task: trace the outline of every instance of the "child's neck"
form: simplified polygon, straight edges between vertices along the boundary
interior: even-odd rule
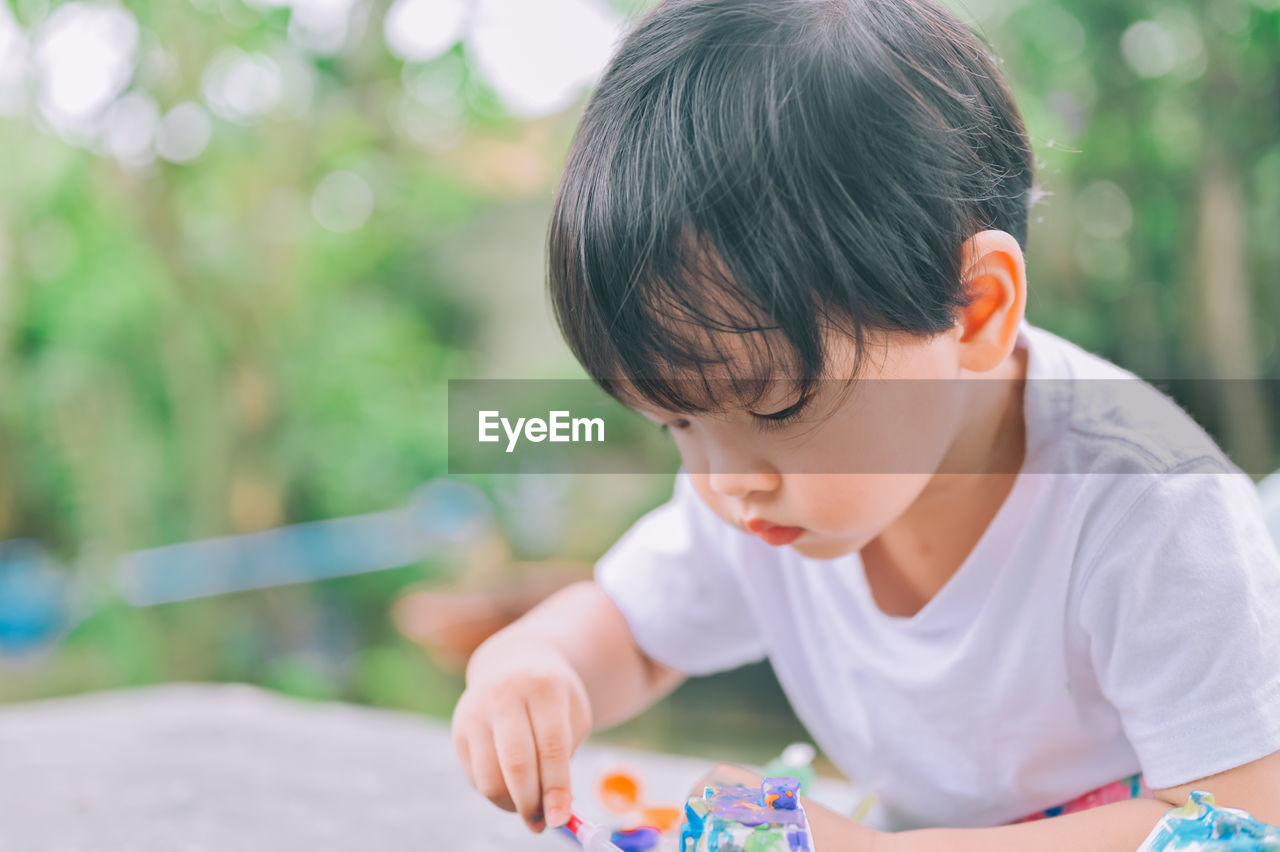
[[[996,372],[977,381],[971,389],[971,416],[961,425],[939,471],[905,513],[860,551],[869,587],[878,607],[888,615],[907,617],[915,615],[943,588],[964,562],[1012,490],[1025,451],[1025,420],[1023,410],[1023,393],[1026,370],[1026,351],[1019,349]]]

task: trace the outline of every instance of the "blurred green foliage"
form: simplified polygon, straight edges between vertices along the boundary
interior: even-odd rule
[[[127,89],[151,99],[159,113],[208,100],[207,68],[230,47],[276,58],[285,82],[281,105],[249,122],[213,115],[208,144],[192,160],[119,156],[51,130],[30,104],[0,119],[0,538],[38,539],[99,593],[113,558],[131,549],[390,508],[445,468],[445,381],[454,376],[575,376],[541,300],[541,235],[578,107],[524,119],[507,110],[461,43],[424,62],[405,62],[388,52],[380,23],[390,3],[354,3],[344,47],[319,54],[296,45],[289,8],[205,0],[128,5],[138,24],[138,51]],[[1044,198],[1033,208],[1030,318],[1147,376],[1280,377],[1280,7],[1275,0],[1079,0],[1075,3],[978,0],[954,7],[986,37],[1012,82],[1036,147]],[[387,624],[388,605],[407,584],[447,574],[448,566],[425,564],[374,575],[139,611],[105,595],[90,617],[48,657],[0,672],[0,700],[175,679],[248,680],[307,697],[337,697],[445,714],[457,693],[458,679],[435,671]],[[1278,401],[1260,384],[1254,393],[1184,401],[1253,469],[1275,461]],[[592,557],[661,491],[650,482],[612,484],[622,496],[584,500],[593,517],[562,536],[561,550]],[[60,6],[27,0],[9,6],[18,25],[33,34]],[[364,185],[374,202],[363,218],[325,200]]]
[[[986,0],[964,6],[997,52],[1016,93],[1036,149],[1044,202],[1034,208],[1029,261],[1029,318],[1148,378],[1276,379],[1280,371],[1280,6],[1270,0],[1160,1],[1037,3]],[[1256,383],[1194,382],[1195,398],[1180,399],[1246,469],[1257,472],[1275,468],[1280,411],[1275,381]]]

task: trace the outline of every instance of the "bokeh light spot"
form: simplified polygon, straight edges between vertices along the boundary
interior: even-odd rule
[[[14,115],[23,111],[25,104],[25,88],[28,45],[26,37],[12,14],[7,3],[0,3],[0,115]]]
[[[1098,180],[1089,184],[1081,190],[1076,201],[1076,210],[1079,222],[1084,231],[1096,239],[1116,239],[1128,234],[1133,222],[1133,211],[1129,198],[1122,188],[1110,181]]]
[[[531,118],[554,113],[569,106],[587,86],[592,85],[609,61],[625,20],[610,8],[593,0],[544,0],[535,4],[524,0],[477,0],[475,21],[466,38],[466,47],[478,73],[492,86],[507,109],[517,116]]]
[[[384,20],[384,33],[388,48],[392,54],[406,61],[422,62],[435,58],[447,50],[461,38],[467,15],[467,4],[460,0],[397,0],[388,11]]]
[[[313,192],[311,207],[314,218],[325,229],[338,233],[347,233],[357,230],[367,222],[372,213],[374,205],[374,195],[369,183],[361,176],[349,171],[335,171],[324,177]]]
[[[247,53],[235,48],[227,48],[218,53],[205,68],[201,82],[205,101],[216,115],[236,123],[250,124],[266,115],[278,105],[283,95],[284,85],[282,72],[275,60],[265,54]]]
[[[138,36],[137,21],[130,12],[118,5],[71,2],[56,8],[36,33],[33,65],[38,84],[37,103],[42,117],[58,132],[74,136],[86,136],[92,132],[94,123],[102,112],[129,83],[133,73]]]
[[[111,105],[105,117],[101,141],[102,147],[106,152],[123,163],[134,166],[143,166],[153,160],[153,143],[160,121],[159,110],[154,100],[144,92],[130,92]]]
[[[159,156],[173,163],[187,163],[197,158],[205,150],[212,136],[212,120],[204,108],[193,102],[188,101],[177,105],[167,113],[161,121],[156,136],[156,150]]]

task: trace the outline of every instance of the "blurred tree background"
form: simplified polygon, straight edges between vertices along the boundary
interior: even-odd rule
[[[0,701],[175,679],[246,680],[301,695],[342,698],[447,715],[460,687],[456,674],[431,664],[392,627],[387,611],[408,585],[457,576],[460,559],[431,560],[383,573],[146,609],[131,608],[110,592],[110,565],[134,549],[388,509],[445,469],[445,389],[448,378],[578,376],[543,299],[542,238],[557,177],[586,94],[628,20],[653,4],[647,0],[194,0],[128,3],[0,0],[0,539],[33,541],[63,565],[90,602],[88,618],[53,648],[0,661]],[[1036,148],[1043,196],[1032,209],[1030,318],[1148,377],[1278,378],[1280,367],[1280,3],[1275,0],[973,0],[952,6],[986,38],[1014,85]],[[499,508],[502,559],[594,558],[669,486],[662,478],[492,479],[479,483]],[[1184,402],[1251,471],[1276,467],[1276,382],[1205,382]],[[639,742],[666,737],[721,691],[694,684],[623,732]],[[740,739],[760,710],[786,715],[764,668],[721,681],[771,698],[751,711],[726,709],[724,730]]]

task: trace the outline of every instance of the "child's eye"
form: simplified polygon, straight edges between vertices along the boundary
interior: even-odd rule
[[[660,428],[664,431],[677,430],[683,430],[687,428],[692,424],[686,419],[682,418],[678,418],[663,424],[662,423]]]
[[[799,419],[811,398],[806,396],[789,406],[777,411],[763,414],[754,412],[749,412],[761,428],[768,429],[778,429]]]

